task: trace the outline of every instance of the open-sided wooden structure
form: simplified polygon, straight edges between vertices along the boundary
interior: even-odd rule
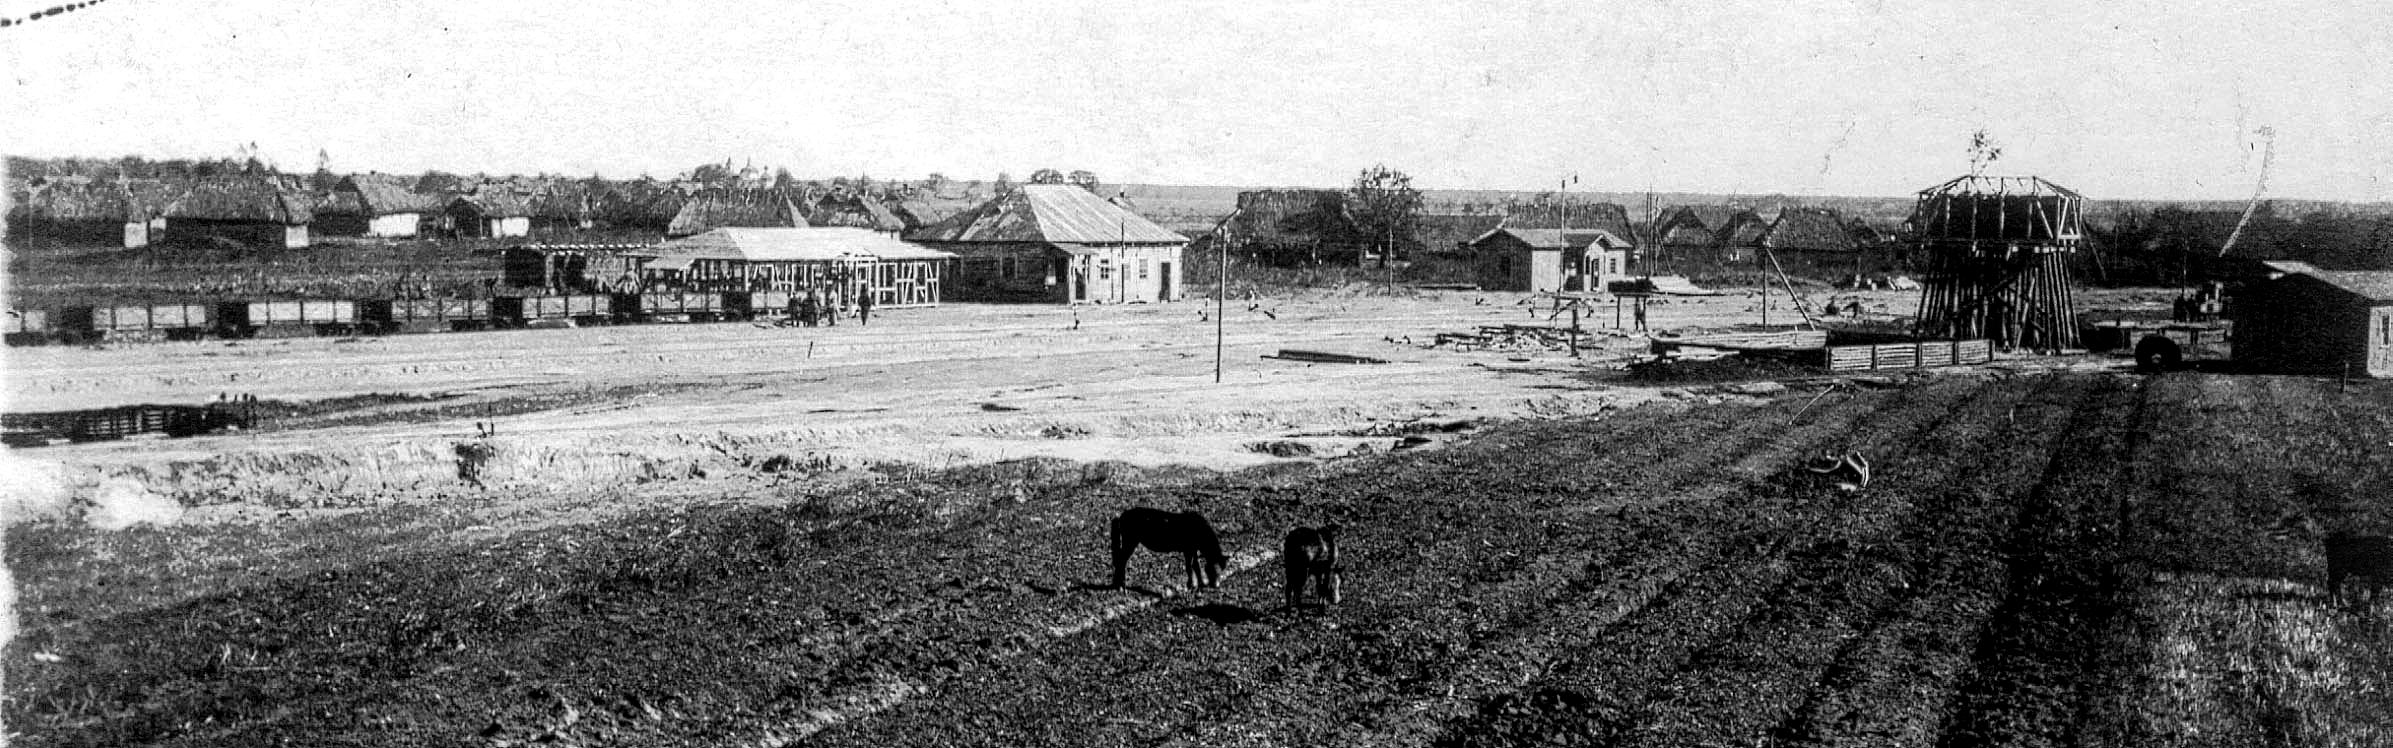
[[[1955,179],[1920,192],[1910,223],[1927,270],[1917,332],[1927,337],[1953,340],[1986,338],[1998,347],[2049,350],[2078,347],[2078,333],[2066,257],[2082,240],[2083,196],[2037,177],[1993,177],[1972,175]]]

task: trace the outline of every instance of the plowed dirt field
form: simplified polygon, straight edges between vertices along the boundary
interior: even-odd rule
[[[2386,529],[2393,389],[2294,378],[2013,371],[1998,367],[1867,386],[1818,380],[1775,395],[1666,394],[1577,379],[1568,371],[1486,381],[1556,385],[1600,405],[1540,416],[1520,389],[1483,402],[1512,405],[1425,449],[1350,453],[1219,471],[1152,461],[1074,461],[1046,455],[779,480],[750,471],[605,488],[419,493],[343,513],[292,508],[290,516],[101,532],[61,519],[10,527],[6,560],[19,583],[19,636],[5,652],[7,728],[22,745],[792,745],[916,746],[1287,745],[2379,745],[2393,739],[2393,602],[2333,607],[2323,598],[2318,532]],[[1202,510],[1222,529],[1233,572],[1219,589],[1178,590],[1175,560],[1141,554],[1128,590],[1105,589],[1104,520],[1130,505]],[[1346,603],[1319,609],[1282,608],[1275,551],[1284,530],[1334,520],[1345,526]],[[1876,478],[1860,492],[1823,484],[1797,465],[1821,451],[1865,453]],[[403,421],[269,432],[262,440],[437,427]],[[553,436],[596,416],[531,416],[503,428]],[[1397,399],[1401,388],[1359,388],[1354,401]],[[96,449],[70,456],[103,466],[121,452]],[[1484,387],[1445,380],[1463,402]]]

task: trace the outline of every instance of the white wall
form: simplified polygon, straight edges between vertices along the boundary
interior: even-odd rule
[[[420,213],[399,213],[370,218],[366,235],[377,237],[412,237],[417,235],[420,221]]]

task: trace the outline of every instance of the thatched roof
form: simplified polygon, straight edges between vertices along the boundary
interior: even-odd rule
[[[861,193],[837,191],[816,197],[805,211],[806,223],[818,227],[852,227],[883,231],[900,232],[909,229],[908,223],[880,200]]]
[[[452,210],[463,207],[471,210],[485,218],[502,218],[527,217],[532,214],[529,202],[523,197],[508,189],[482,189],[470,194],[457,197],[450,201],[449,206]]]
[[[1239,192],[1236,207],[1227,229],[1237,241],[1270,244],[1350,244],[1366,242],[1346,205],[1346,193],[1342,191],[1310,189],[1276,189]]]
[[[1028,185],[911,233],[907,239],[931,242],[1020,242],[1086,244],[1185,244],[1189,238],[1163,228],[1076,185]]]
[[[437,197],[416,192],[408,179],[394,175],[372,174],[359,174],[343,178],[334,188],[335,194],[347,193],[354,194],[361,215],[382,216],[405,213],[422,213],[434,211],[440,204]],[[343,204],[344,213],[348,206]]]
[[[1663,212],[1655,223],[1663,231],[1682,226],[1692,226],[1710,232],[1715,232],[1726,225],[1739,214],[1751,212],[1741,207],[1726,205],[1684,205],[1673,207]]]
[[[1626,208],[1616,203],[1587,203],[1565,202],[1557,204],[1516,206],[1507,213],[1502,225],[1521,229],[1583,229],[1604,231],[1623,241],[1634,241]]]
[[[1584,249],[1592,246],[1601,249],[1611,250],[1615,249],[1624,250],[1634,246],[1628,240],[1603,229],[1534,229],[1516,228],[1507,225],[1494,228],[1467,243],[1475,247],[1499,236],[1511,236],[1531,248],[1545,250]]]
[[[1417,217],[1415,235],[1422,245],[1432,251],[1451,251],[1501,225],[1503,218],[1500,214],[1422,214]]]
[[[1719,246],[1740,247],[1758,247],[1769,232],[1770,223],[1749,211],[1742,211],[1732,215],[1724,226],[1713,232]]]
[[[805,216],[783,192],[769,190],[736,190],[732,191],[710,191],[699,195],[682,204],[667,227],[668,236],[689,236],[720,228],[787,228],[808,226]]]
[[[10,213],[14,215],[60,221],[144,221],[162,214],[174,200],[171,187],[155,180],[136,180],[128,182],[103,181],[80,183],[53,180],[39,186],[30,187],[18,197]]]
[[[305,225],[314,219],[308,198],[266,179],[251,177],[235,177],[194,182],[165,212],[166,217],[202,220],[274,223],[285,225]]]
[[[1847,223],[1836,210],[1823,208],[1786,208],[1781,211],[1762,239],[1762,246],[1775,250],[1822,252],[1856,252],[1860,248]]]

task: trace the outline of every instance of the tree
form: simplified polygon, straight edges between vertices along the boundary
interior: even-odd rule
[[[1005,195],[1013,192],[1015,188],[1015,184],[1010,174],[1001,171],[997,176],[993,185],[993,192],[997,195]]]
[[[1422,198],[1418,190],[1412,188],[1410,176],[1381,164],[1361,171],[1349,192],[1349,210],[1359,230],[1379,244],[1379,267],[1386,268],[1399,247],[1415,241]]]
[[[1065,177],[1067,183],[1081,187],[1093,193],[1101,194],[1101,182],[1097,175],[1089,171],[1083,170],[1074,170]]]
[[[1065,175],[1060,171],[1049,168],[1044,168],[1033,172],[1029,179],[1029,183],[1038,185],[1065,184]]]
[[[773,174],[772,185],[775,189],[788,189],[798,186],[798,181],[786,167],[776,167]]]

